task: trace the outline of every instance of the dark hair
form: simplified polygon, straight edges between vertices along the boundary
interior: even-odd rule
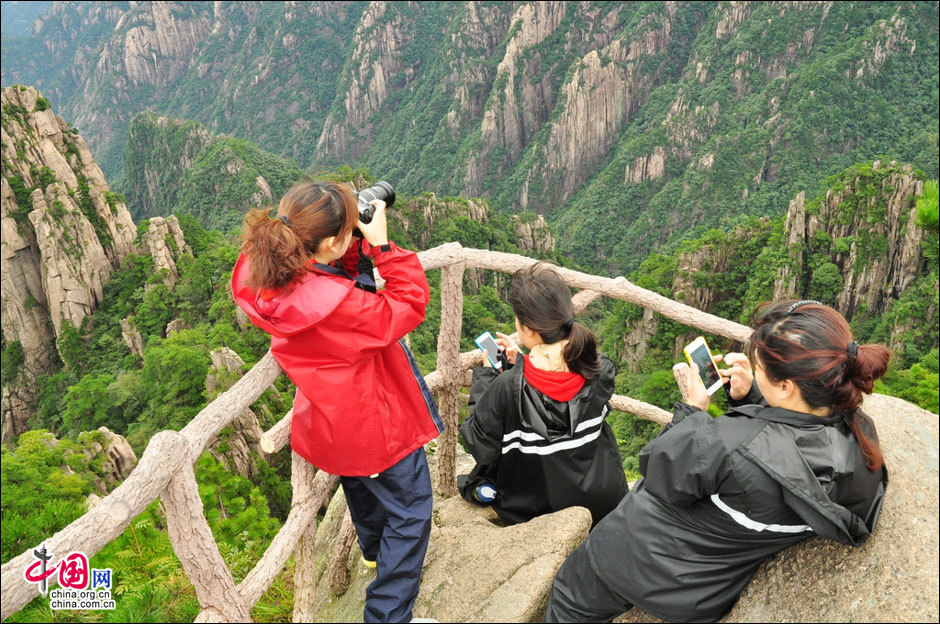
[[[891,352],[886,347],[876,344],[857,345],[854,341],[848,324],[840,313],[818,302],[783,301],[766,305],[758,311],[754,332],[748,340],[747,351],[752,362],[757,356],[768,379],[774,382],[790,379],[797,385],[806,403],[815,408],[830,407],[834,415],[841,415],[851,428],[866,458],[869,469],[876,470],[883,465],[883,459],[873,424],[857,409],[862,401],[862,393],[870,394],[875,380],[885,375]]]
[[[251,260],[247,285],[254,289],[279,289],[285,287],[306,270],[308,264],[322,241],[331,236],[344,237],[358,222],[357,202],[353,191],[347,186],[330,182],[303,182],[292,187],[281,200],[275,217],[271,216],[272,207],[250,210],[243,222],[243,251]]]
[[[571,291],[561,278],[549,265],[538,263],[516,272],[511,280],[509,300],[514,312],[520,323],[539,334],[544,342],[550,344],[569,338],[563,353],[566,364],[570,370],[590,380],[599,374],[601,367],[594,335],[583,325],[573,320],[575,312],[571,299]]]

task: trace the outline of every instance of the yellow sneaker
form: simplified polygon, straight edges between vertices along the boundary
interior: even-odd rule
[[[369,568],[375,569],[377,566],[377,562],[368,560],[363,556],[361,558],[361,564]]]

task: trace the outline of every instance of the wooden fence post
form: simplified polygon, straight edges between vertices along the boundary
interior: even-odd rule
[[[314,608],[314,598],[316,586],[316,565],[314,553],[317,530],[317,510],[313,509],[314,517],[300,539],[295,555],[294,586],[294,605],[292,622],[312,622],[315,615]],[[317,473],[315,467],[292,450],[291,476],[293,496],[292,506],[303,504],[312,494]]]
[[[199,621],[225,621],[243,622],[250,621],[250,612],[235,586],[232,576],[219,551],[203,512],[203,507],[192,465],[186,461],[169,482],[162,496],[167,515],[167,531],[173,548],[194,588],[200,604],[203,608]]]
[[[674,365],[672,369],[677,384],[681,395],[684,402],[688,402],[688,377],[691,373],[691,369],[687,363],[683,362]]]
[[[462,371],[460,367],[460,342],[462,326],[464,262],[458,262],[441,269],[441,321],[437,348],[438,354],[437,367],[443,379],[443,383],[439,393],[438,407],[445,425],[445,431],[438,440],[437,455],[438,482],[435,489],[440,496],[449,497],[457,494],[455,468],[459,406],[458,395],[462,386]]]

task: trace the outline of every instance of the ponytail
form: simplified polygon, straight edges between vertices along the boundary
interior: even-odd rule
[[[251,259],[249,275],[246,284],[253,289],[280,289],[291,283],[295,277],[303,272],[312,255],[302,240],[283,220],[271,217],[272,206],[264,209],[251,209],[244,220],[243,227],[244,251]]]
[[[529,267],[516,272],[513,276],[510,286],[510,303],[519,322],[540,335],[545,343],[552,344],[568,338],[568,343],[562,353],[568,369],[591,381],[602,371],[595,338],[588,328],[574,320],[574,309],[569,288],[551,266],[543,263],[535,263]]]
[[[748,342],[749,357],[753,362],[757,358],[769,380],[777,382],[790,378],[797,386],[809,407],[829,407],[834,415],[841,415],[857,439],[869,469],[875,471],[883,465],[883,458],[873,424],[859,409],[864,394],[871,394],[875,380],[886,374],[890,353],[886,347],[876,344],[858,345],[852,338],[850,329],[843,316],[833,309],[815,301],[785,302],[768,305],[760,311],[755,330]]]
[[[597,377],[601,370],[601,364],[597,350],[596,340],[592,332],[587,327],[575,321],[571,326],[567,344],[563,352],[564,359],[569,369],[588,380]]]
[[[355,196],[345,185],[328,182],[303,182],[292,187],[280,201],[276,216],[271,215],[273,207],[250,210],[243,222],[243,251],[251,260],[247,285],[254,290],[267,289],[278,290],[284,288],[305,271],[321,243],[328,237],[345,237],[358,222],[358,214]]]

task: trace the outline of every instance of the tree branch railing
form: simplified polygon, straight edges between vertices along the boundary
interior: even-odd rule
[[[296,554],[294,621],[311,621],[314,615],[316,515],[328,502],[339,477],[317,470],[294,453],[292,457],[292,504],[287,519],[255,567],[237,586],[208,527],[192,465],[221,430],[251,405],[282,372],[269,351],[248,373],[206,406],[182,431],[161,431],[153,436],[133,473],[92,509],[45,541],[47,550],[60,558],[75,550],[83,552],[90,558],[122,533],[124,529],[158,497],[163,501],[171,544],[193,586],[202,609],[196,621],[244,621],[250,619],[250,611],[286,565],[290,556]],[[447,429],[438,442],[438,481],[434,488],[439,496],[456,494],[455,460],[461,389],[470,385],[469,369],[483,362],[480,351],[459,352],[463,303],[462,277],[466,269],[488,269],[512,274],[538,261],[519,255],[463,247],[458,243],[450,243],[418,253],[425,270],[441,269],[441,326],[439,331],[437,369],[424,377],[436,397]],[[684,324],[738,341],[745,341],[752,330],[742,325],[711,315],[639,287],[622,277],[607,278],[555,267],[567,285],[581,290],[571,299],[579,312],[601,295],[637,304]],[[2,595],[0,619],[6,619],[38,595],[38,586],[25,581],[23,572],[34,560],[32,547],[2,566]],[[610,407],[664,425],[672,416],[660,408],[626,396],[613,395]],[[262,450],[273,454],[289,442],[292,409],[261,438]],[[336,575],[330,581],[338,591],[343,585],[343,579]],[[335,548],[334,559],[349,553],[345,547]],[[684,379],[684,371],[676,369],[676,379]]]

